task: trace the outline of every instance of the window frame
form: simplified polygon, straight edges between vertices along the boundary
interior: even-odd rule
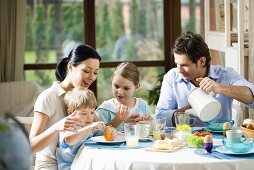
[[[163,17],[164,25],[164,60],[142,61],[131,61],[139,67],[154,67],[152,66],[164,67],[166,72],[175,66],[174,59],[171,53],[171,48],[173,44],[176,39],[181,33],[181,10],[180,12],[181,4],[181,0],[163,0],[163,13],[164,19]],[[84,43],[88,44],[96,49],[96,45],[95,12],[95,0],[83,0],[83,5],[84,13],[83,20],[84,18]],[[57,63],[42,63],[38,64],[24,64],[24,71],[29,70],[47,70],[56,68]],[[117,66],[122,61],[102,61],[100,67],[101,68],[113,68]],[[89,87],[95,94],[97,97],[97,90],[96,81]],[[90,23],[86,25],[85,23]],[[202,4],[201,7],[202,9]]]

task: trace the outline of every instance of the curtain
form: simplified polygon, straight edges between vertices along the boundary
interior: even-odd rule
[[[22,78],[24,59],[25,34],[25,14],[26,0],[0,0],[0,82],[15,81],[21,80]]]
[[[250,82],[254,83],[254,66],[253,68],[254,62],[254,10],[253,12],[254,6],[254,1],[250,0],[249,3],[249,34],[249,63],[248,67],[249,69],[248,71],[249,77],[248,77]],[[254,119],[254,109],[250,109],[249,117],[253,119]]]

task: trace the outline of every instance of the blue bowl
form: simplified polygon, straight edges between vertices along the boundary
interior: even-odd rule
[[[236,153],[245,153],[249,151],[253,148],[253,140],[251,139],[242,140],[242,142],[240,143],[234,143],[227,141],[227,138],[224,138],[222,141],[224,146],[229,150]]]
[[[223,126],[225,122],[229,122],[229,123],[231,126],[231,128],[234,124],[234,120],[226,121],[228,120],[211,120],[213,121],[205,122],[205,126],[209,129],[207,130],[214,131],[220,131],[222,132],[223,130]]]

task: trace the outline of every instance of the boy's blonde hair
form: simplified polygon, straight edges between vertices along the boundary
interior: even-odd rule
[[[81,87],[76,87],[78,88],[73,88],[72,90],[67,92],[64,97],[64,102],[66,107],[71,110],[73,111],[78,109],[82,107],[90,108],[91,109],[96,108],[97,104],[96,98],[94,94],[91,90]]]
[[[133,82],[135,86],[139,85],[140,81],[140,73],[138,67],[134,64],[130,62],[122,62],[124,63],[120,63],[116,68],[112,75],[112,80],[115,75],[119,75],[126,79],[127,79]]]

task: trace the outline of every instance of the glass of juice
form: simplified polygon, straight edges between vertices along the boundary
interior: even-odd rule
[[[139,130],[140,128],[138,123],[125,123],[124,125],[124,129],[126,140],[127,147],[132,148],[136,148],[138,146],[139,136]]]

